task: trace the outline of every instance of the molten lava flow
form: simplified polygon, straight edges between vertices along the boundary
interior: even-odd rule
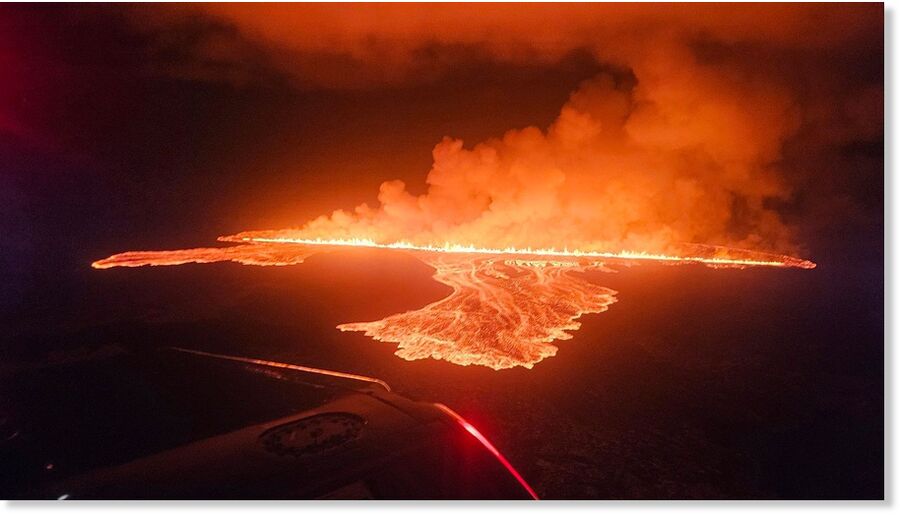
[[[622,250],[617,252],[599,251],[590,251],[547,248],[536,249],[511,247],[503,248],[489,248],[447,243],[440,245],[418,245],[406,242],[377,243],[369,239],[314,239],[283,236],[242,236],[248,233],[243,233],[239,235],[220,237],[220,241],[252,243],[279,244],[291,244],[333,247],[360,247],[384,249],[393,249],[458,254],[507,255],[576,258],[592,258],[680,263],[697,263],[713,266],[754,266],[793,267],[811,269],[817,265],[813,262],[788,256],[738,249],[731,249],[722,247],[694,245],[690,247],[707,251],[708,255],[671,255],[638,251]]]
[[[316,251],[298,246],[290,246],[267,244],[249,244],[229,247],[217,248],[199,248],[179,250],[159,251],[133,251],[113,255],[105,259],[92,263],[92,268],[103,269],[117,267],[161,266],[174,265],[180,265],[190,263],[209,263],[230,261],[246,265],[269,266],[279,266],[300,264]]]
[[[442,359],[460,365],[481,365],[497,369],[521,366],[528,368],[545,358],[556,355],[557,347],[549,343],[555,340],[566,340],[573,337],[565,330],[576,330],[581,326],[576,320],[581,314],[602,312],[616,300],[615,291],[595,285],[570,273],[569,267],[555,265],[548,262],[538,266],[515,265],[512,260],[502,261],[490,258],[461,255],[418,252],[416,256],[435,269],[434,279],[453,288],[453,292],[447,297],[420,309],[390,316],[374,322],[342,324],[337,327],[342,331],[360,331],[376,340],[398,343],[397,355],[408,360],[427,358]],[[599,268],[590,265],[577,269]]]
[[[95,269],[230,261],[248,265],[296,265],[318,252],[354,247],[400,250],[407,252],[435,269],[434,279],[454,289],[449,296],[419,309],[389,316],[377,321],[342,324],[337,327],[342,331],[359,331],[376,340],[398,343],[397,355],[408,360],[431,358],[444,360],[461,365],[480,365],[499,370],[519,366],[528,368],[559,350],[550,342],[573,338],[569,332],[581,326],[577,319],[584,314],[603,312],[616,301],[615,291],[593,284],[578,273],[590,270],[612,272],[608,267],[625,266],[648,261],[666,264],[701,264],[711,267],[783,267],[814,268],[813,262],[785,256],[708,246],[692,246],[689,254],[671,255],[624,251],[614,252],[543,249],[494,249],[455,245],[415,245],[403,242],[381,244],[368,240],[309,240],[283,236],[242,234],[219,238],[225,241],[242,243],[231,247],[121,253],[93,263]]]

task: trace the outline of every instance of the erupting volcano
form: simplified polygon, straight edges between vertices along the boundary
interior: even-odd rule
[[[702,264],[712,267],[781,267],[814,268],[815,263],[786,256],[707,246],[694,246],[695,254],[681,256],[622,251],[618,253],[546,249],[496,249],[457,245],[421,246],[405,243],[380,244],[367,240],[317,240],[275,236],[269,231],[264,236],[252,237],[245,234],[223,237],[219,240],[242,242],[236,246],[165,251],[142,251],[121,253],[93,263],[93,268],[152,266],[231,261],[247,265],[297,265],[314,253],[357,247],[385,249],[408,252],[434,269],[434,279],[454,289],[449,296],[419,309],[389,316],[377,321],[341,324],[340,331],[360,331],[376,340],[398,343],[396,355],[407,360],[429,358],[440,359],[461,365],[483,365],[497,370],[519,366],[529,368],[545,358],[554,356],[559,349],[550,342],[573,338],[569,331],[580,328],[578,318],[584,314],[603,312],[616,301],[616,291],[593,284],[579,273],[589,270],[615,272],[615,267],[647,261],[674,264]]]
[[[408,252],[435,269],[434,279],[453,288],[450,296],[419,309],[371,322],[340,324],[342,331],[360,331],[377,340],[398,343],[397,355],[410,360],[432,357],[463,365],[476,364],[493,368],[528,367],[558,352],[552,341],[570,338],[580,315],[605,311],[615,300],[616,292],[590,283],[581,272],[642,263],[691,264],[715,267],[814,267],[813,262],[760,250],[797,253],[793,230],[783,220],[777,206],[792,194],[780,172],[782,144],[799,128],[792,92],[778,84],[760,87],[742,75],[693,57],[689,40],[662,39],[619,50],[616,62],[576,88],[548,128],[524,127],[466,148],[461,140],[446,137],[433,148],[433,164],[425,179],[425,192],[417,196],[402,180],[385,181],[379,189],[377,207],[366,204],[320,216],[295,229],[244,232],[218,239],[234,246],[155,252],[127,252],[93,263],[95,268],[232,261],[247,265],[296,265],[313,253],[352,247]]]

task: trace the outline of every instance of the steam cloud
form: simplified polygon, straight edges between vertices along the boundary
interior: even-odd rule
[[[783,169],[783,147],[816,115],[821,126],[843,117],[845,135],[817,135],[818,141],[844,141],[860,136],[854,127],[878,127],[880,90],[847,94],[842,84],[823,75],[807,79],[821,82],[811,89],[793,73],[771,73],[790,54],[812,55],[859,44],[882,10],[849,6],[453,6],[337,6],[244,8],[240,6],[203,6],[203,15],[234,30],[241,38],[205,40],[193,56],[202,61],[239,63],[249,48],[263,49],[271,62],[300,83],[347,87],[427,80],[453,65],[452,54],[434,48],[473,47],[499,61],[551,62],[576,49],[589,49],[605,71],[577,87],[550,127],[513,129],[498,138],[470,145],[449,136],[435,146],[425,194],[415,196],[399,180],[382,183],[377,206],[362,205],[319,217],[296,229],[251,233],[309,238],[365,237],[384,242],[404,240],[420,244],[450,242],[494,247],[517,246],[665,251],[684,241],[796,253],[795,236],[776,207],[793,194]],[[848,109],[830,109],[829,103],[843,104],[848,96],[857,100]]]
[[[743,247],[786,248],[791,235],[775,211],[765,207],[766,200],[789,195],[773,169],[781,143],[797,126],[788,95],[780,91],[760,91],[695,66],[683,69],[680,77],[663,81],[643,80],[643,67],[635,70],[638,83],[605,73],[581,85],[547,131],[534,127],[508,131],[503,137],[466,148],[461,140],[446,138],[433,149],[434,163],[427,177],[428,192],[413,197],[401,181],[387,181],[380,187],[378,207],[359,206],[352,212],[338,211],[310,222],[297,233],[305,237],[368,237],[380,241],[454,242],[487,246],[514,246],[664,250],[669,243],[686,242],[715,243]],[[648,64],[648,77],[654,72],[653,64]]]

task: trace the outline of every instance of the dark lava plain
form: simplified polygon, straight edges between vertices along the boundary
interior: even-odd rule
[[[2,361],[4,411],[9,420],[56,411],[69,404],[91,404],[89,373],[55,393],[21,390],[36,378],[102,370],[105,362],[124,352],[174,346],[286,361],[365,374],[385,379],[397,392],[411,398],[446,403],[469,419],[496,443],[545,499],[878,498],[883,497],[883,340],[882,269],[877,261],[820,260],[815,270],[715,270],[698,266],[645,265],[610,273],[590,273],[590,280],[619,291],[619,300],[606,313],[584,316],[572,340],[557,342],[559,353],[533,367],[500,371],[433,360],[405,361],[393,355],[394,345],[334,329],[340,323],[371,320],[424,305],[444,296],[450,289],[431,280],[429,268],[403,252],[351,250],[313,256],[301,266],[254,267],[226,264],[103,270],[73,267],[60,271],[55,296],[36,296],[16,307],[20,316],[6,322],[9,337]],[[127,442],[127,434],[109,438]],[[7,483],[14,472],[3,471]]]

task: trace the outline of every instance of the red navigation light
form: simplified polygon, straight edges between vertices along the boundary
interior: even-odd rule
[[[538,495],[522,476],[493,444],[470,423],[461,416],[445,405],[438,403],[434,403],[437,407],[455,419],[466,431],[477,439],[489,452],[495,456],[498,460],[513,476],[534,500],[539,500]]]

